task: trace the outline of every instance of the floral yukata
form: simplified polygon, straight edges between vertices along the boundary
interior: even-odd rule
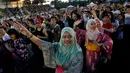
[[[95,70],[96,65],[99,61],[100,60],[102,59],[100,58],[104,58],[104,61],[102,62],[108,62],[106,61],[111,59],[112,49],[113,42],[111,38],[107,35],[102,33],[100,33],[96,41],[99,43],[103,43],[103,46],[100,46],[99,49],[91,50],[92,49],[87,49],[87,55],[86,53],[87,60],[87,64],[89,67],[88,68],[92,69],[90,70]]]
[[[87,49],[86,54],[86,58],[87,68],[87,72],[93,73],[94,72],[97,70],[97,65],[99,65],[99,63],[102,64],[108,63],[106,62],[111,59],[112,50],[113,42],[111,38],[106,34],[102,33],[97,29],[99,28],[91,29],[94,25],[95,28],[96,24],[95,22],[94,24],[95,20],[94,19],[90,19],[88,22],[86,29],[87,29],[86,36],[86,51]]]
[[[17,57],[18,56],[23,60],[27,60],[28,58],[28,52],[27,48],[28,50],[27,45],[25,42],[22,38],[19,38],[13,41],[10,41],[9,46],[10,44],[10,46],[13,50],[16,55],[17,53]]]
[[[14,62],[13,60],[14,64],[15,70],[15,73],[27,73],[28,71],[28,67],[26,66],[28,66],[27,62],[29,58],[29,54],[28,50],[27,45],[23,39],[21,38],[19,38],[15,40],[11,40],[8,42],[8,46],[11,51],[12,49],[12,54]]]

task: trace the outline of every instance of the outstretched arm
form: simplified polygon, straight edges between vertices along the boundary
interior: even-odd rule
[[[15,28],[17,30],[21,33],[26,36],[33,42],[38,46],[39,46],[40,49],[42,49],[42,40],[40,39],[35,36],[30,32],[21,24],[17,22],[13,23],[13,25]]]

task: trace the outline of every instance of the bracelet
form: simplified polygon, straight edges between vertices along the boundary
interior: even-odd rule
[[[30,34],[32,35],[27,38],[32,38],[33,36],[33,34]]]

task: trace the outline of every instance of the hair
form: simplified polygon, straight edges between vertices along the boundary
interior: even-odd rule
[[[90,11],[84,11],[87,12],[88,14],[92,14],[91,13]]]
[[[7,30],[6,27],[2,26],[0,26],[0,29],[4,29],[6,31]]]
[[[124,7],[129,8],[130,8],[130,5],[127,5]]]
[[[71,15],[71,17],[74,13],[77,17],[77,19],[81,19],[80,13],[79,15],[77,12],[72,12]]]
[[[60,15],[58,14],[56,15],[54,15],[60,18]]]
[[[13,33],[16,37],[17,38],[21,37],[20,36],[20,34],[17,30],[13,29],[9,29],[7,33],[7,34],[12,35]]]
[[[109,18],[110,18],[108,14],[105,14],[101,17],[103,18],[107,16]]]
[[[110,12],[109,13],[111,16],[111,20],[110,18],[111,22],[115,22],[114,14]]]
[[[57,21],[56,17],[54,16],[53,16],[49,19],[52,20],[50,19],[55,19]]]
[[[110,9],[110,11],[112,11],[112,8],[109,6],[107,6],[105,7]]]
[[[9,19],[9,21],[13,21],[13,19]]]

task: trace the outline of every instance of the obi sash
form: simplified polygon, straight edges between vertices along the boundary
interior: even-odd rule
[[[86,45],[87,50],[92,51],[99,51],[100,50],[100,46],[97,45],[97,44],[90,42],[89,41]]]

